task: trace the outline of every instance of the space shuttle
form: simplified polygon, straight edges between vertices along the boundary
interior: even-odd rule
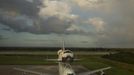
[[[62,42],[62,48],[61,49],[57,51],[58,59],[45,59],[48,61],[53,61],[67,63],[72,63],[74,61],[79,61],[81,59],[74,59],[74,54],[71,50],[67,49],[65,49],[65,44],[63,40]]]
[[[74,61],[74,55],[72,51],[70,50],[66,50],[64,45],[64,41],[63,40],[63,45],[62,49],[61,49],[57,52],[58,58],[59,63],[60,62],[65,62],[63,63],[68,62],[70,63]]]
[[[58,54],[58,59],[46,59],[46,61],[54,61],[58,62],[59,66],[58,65],[59,71],[59,75],[76,75],[76,74],[74,70],[71,65],[71,63],[75,61],[79,60],[81,59],[75,59],[74,56],[73,52],[71,50],[65,49],[64,41],[63,40],[62,47],[59,51],[58,49],[57,56]],[[105,75],[105,72],[104,71],[112,68],[110,67],[106,67],[104,68],[103,68],[91,71],[77,74],[80,75],[94,75],[94,74],[99,72],[100,74],[101,75]],[[46,74],[45,72],[45,74],[38,72],[24,69],[18,68],[14,68],[14,70],[20,71],[24,72],[33,73],[37,75],[52,75],[50,74]]]

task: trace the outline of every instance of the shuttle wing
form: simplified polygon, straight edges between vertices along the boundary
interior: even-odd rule
[[[14,70],[21,71],[25,73],[30,73],[40,75],[51,75],[49,74],[43,73],[35,71],[23,69],[21,68],[13,68]]]
[[[90,75],[98,72],[102,73],[100,74],[102,75],[105,73],[103,71],[110,69],[112,67],[105,67],[107,68],[103,68],[91,71],[83,73],[77,74],[80,75]]]
[[[60,62],[63,60],[61,59],[46,59],[46,61],[49,61]],[[82,59],[72,59],[75,61],[80,61]]]
[[[58,61],[58,59],[46,59],[46,61]]]

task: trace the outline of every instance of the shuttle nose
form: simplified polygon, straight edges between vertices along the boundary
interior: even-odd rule
[[[72,61],[72,57],[67,57],[67,61]]]
[[[64,60],[64,61],[72,63],[70,62],[73,62],[73,58],[71,56],[67,56]]]

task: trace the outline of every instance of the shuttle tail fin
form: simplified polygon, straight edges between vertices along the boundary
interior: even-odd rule
[[[62,49],[64,52],[65,48],[65,42],[66,41],[62,40]]]

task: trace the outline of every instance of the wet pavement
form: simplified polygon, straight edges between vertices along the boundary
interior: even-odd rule
[[[22,69],[31,71],[40,73],[46,75],[44,74],[57,75],[59,74],[58,67],[57,65],[0,65],[0,75],[39,75],[37,74],[27,72],[19,71],[13,68],[21,68]],[[73,66],[72,66],[74,70],[76,73],[76,74],[88,71],[89,70],[84,67],[80,65],[75,65]]]

